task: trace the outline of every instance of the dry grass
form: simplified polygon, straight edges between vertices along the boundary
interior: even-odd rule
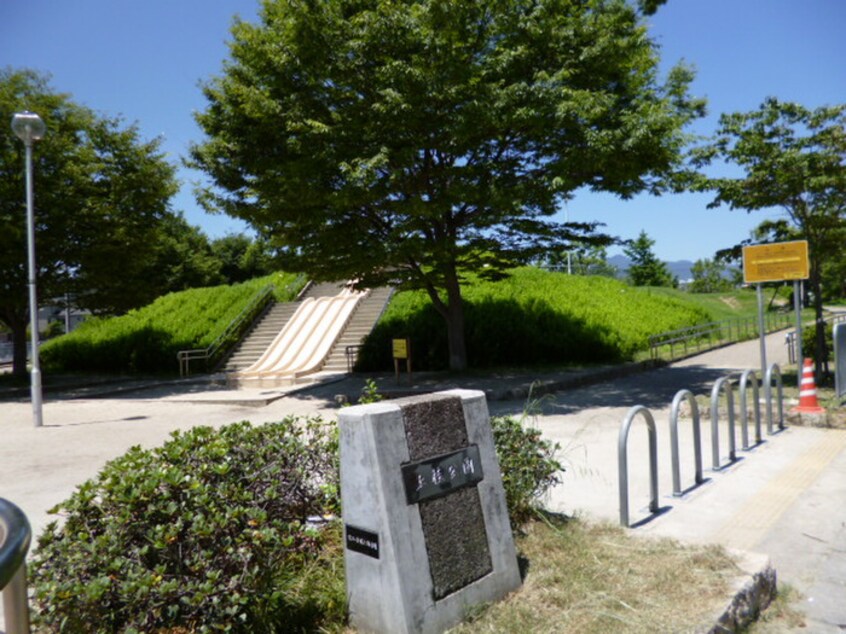
[[[509,632],[555,633],[576,632],[582,634],[616,632],[679,632],[696,631],[706,625],[727,602],[730,580],[738,571],[731,558],[719,547],[687,547],[670,540],[635,539],[613,525],[557,520],[530,523],[518,541],[521,556],[527,560],[528,568],[522,589],[501,602],[480,611],[468,622],[450,631],[454,634]]]
[[[808,627],[804,615],[798,608],[799,604],[803,597],[797,590],[788,584],[780,584],[778,594],[775,599],[765,611],[760,615],[758,620],[752,623],[747,629],[742,631],[746,634],[780,634]]]

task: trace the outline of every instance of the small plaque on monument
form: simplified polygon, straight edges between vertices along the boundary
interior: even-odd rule
[[[342,503],[346,537],[345,561],[351,625],[365,631],[381,633],[437,633],[459,623],[471,606],[497,600],[519,587],[521,583],[484,393],[455,390],[448,392],[347,408],[340,413]]]

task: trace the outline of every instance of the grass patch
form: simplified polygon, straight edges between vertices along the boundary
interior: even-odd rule
[[[796,606],[803,597],[800,592],[788,584],[780,583],[777,596],[761,614],[757,620],[741,631],[741,634],[775,634],[807,627],[804,615]]]
[[[719,546],[688,547],[671,540],[638,539],[629,536],[620,528],[607,524],[592,524],[581,521],[555,519],[548,522],[536,521],[528,524],[517,542],[521,556],[527,560],[528,569],[523,588],[502,602],[490,606],[468,622],[450,630],[455,634],[470,634],[486,632],[578,632],[582,634],[616,632],[690,631],[708,622],[725,603],[731,579],[738,571],[732,559]]]
[[[614,363],[633,359],[637,352],[647,347],[649,335],[709,321],[709,313],[683,300],[683,295],[669,296],[630,286],[611,278],[567,275],[529,267],[511,270],[508,278],[495,282],[468,279],[463,287],[466,343],[469,363],[474,368],[481,368],[549,365],[559,367],[576,364]],[[398,293],[373,331],[367,338],[360,353],[357,369],[365,372],[392,369],[391,338],[410,338],[414,368],[421,370],[439,370],[447,367],[447,333],[445,323],[423,291]]]

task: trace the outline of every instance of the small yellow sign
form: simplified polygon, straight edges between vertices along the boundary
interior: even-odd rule
[[[392,339],[393,347],[393,359],[408,359],[408,339]]]
[[[809,275],[808,241],[793,241],[780,243],[743,247],[743,262],[744,282],[751,283],[807,279]]]

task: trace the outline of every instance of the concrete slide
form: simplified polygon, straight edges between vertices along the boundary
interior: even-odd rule
[[[303,301],[294,314],[267,349],[254,364],[237,373],[234,378],[240,382],[293,380],[319,371],[332,347],[345,328],[358,303],[369,291],[361,292],[345,289],[338,296],[330,297],[309,298]]]

